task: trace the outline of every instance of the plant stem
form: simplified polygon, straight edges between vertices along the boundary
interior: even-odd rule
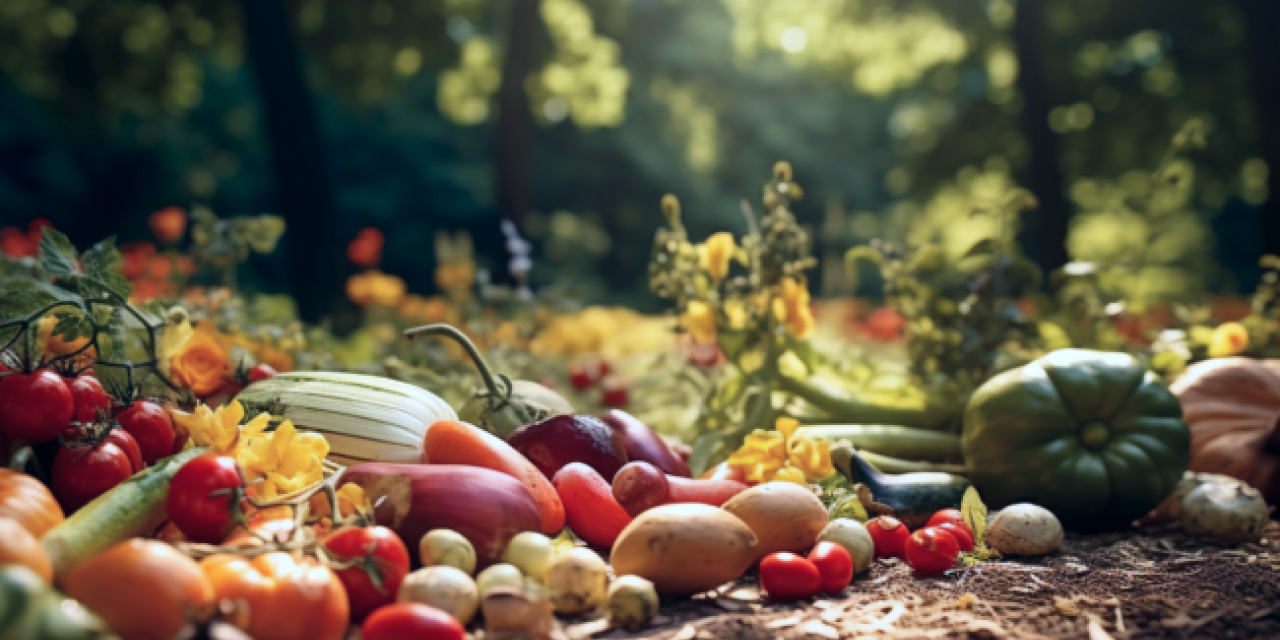
[[[483,381],[489,393],[498,398],[503,397],[505,394],[496,377],[474,343],[461,331],[451,325],[441,323],[423,326],[406,330],[403,335],[412,342],[418,335],[427,335],[444,336],[453,340],[464,348],[480,373]]]

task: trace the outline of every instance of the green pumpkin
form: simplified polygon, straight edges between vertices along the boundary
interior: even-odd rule
[[[1129,354],[1064,348],[1029,364],[997,375],[977,390],[966,408],[961,444],[968,476],[989,506],[1001,507],[1018,502],[1030,502],[1051,509],[1068,528],[1095,530],[1123,526],[1147,513],[1173,491],[1189,464],[1190,431],[1183,420],[1180,402],[1154,373]]]

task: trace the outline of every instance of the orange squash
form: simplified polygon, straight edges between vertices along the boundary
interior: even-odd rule
[[[1179,398],[1192,435],[1190,470],[1222,474],[1242,480],[1258,489],[1270,503],[1280,501],[1280,361],[1232,357],[1211,359],[1192,365],[1170,387]]]
[[[36,538],[43,536],[48,530],[63,522],[65,518],[63,511],[48,488],[30,475],[0,467],[0,517],[7,517],[16,520]]]

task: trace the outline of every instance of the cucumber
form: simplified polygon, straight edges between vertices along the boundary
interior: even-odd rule
[[[150,535],[167,519],[166,502],[170,482],[178,470],[189,461],[205,453],[208,449],[195,447],[156,462],[153,466],[133,476],[100,496],[48,531],[40,540],[52,564],[55,576],[59,579],[81,562],[115,544],[133,537]]]
[[[959,439],[956,435],[912,427],[876,425],[825,425],[821,426],[804,426],[797,430],[796,436],[806,436],[815,440],[834,444],[845,439],[860,451],[865,450],[898,458],[936,462],[960,459],[961,455]]]
[[[901,521],[911,529],[922,527],[934,513],[942,509],[959,507],[964,494],[970,483],[964,478],[953,474],[937,472],[926,472],[895,474],[882,473],[865,460],[846,443],[832,448],[831,457],[833,465],[853,483],[861,483],[869,489],[878,508],[868,505],[868,511],[878,515],[889,515]]]

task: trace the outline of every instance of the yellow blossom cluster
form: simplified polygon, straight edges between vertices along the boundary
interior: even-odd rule
[[[774,431],[757,430],[745,438],[743,446],[728,458],[727,464],[736,470],[749,482],[758,483],[777,481],[804,484],[808,481],[818,481],[833,475],[835,471],[830,456],[830,443],[816,442],[807,437],[794,435],[800,424],[794,418],[777,418]]]

